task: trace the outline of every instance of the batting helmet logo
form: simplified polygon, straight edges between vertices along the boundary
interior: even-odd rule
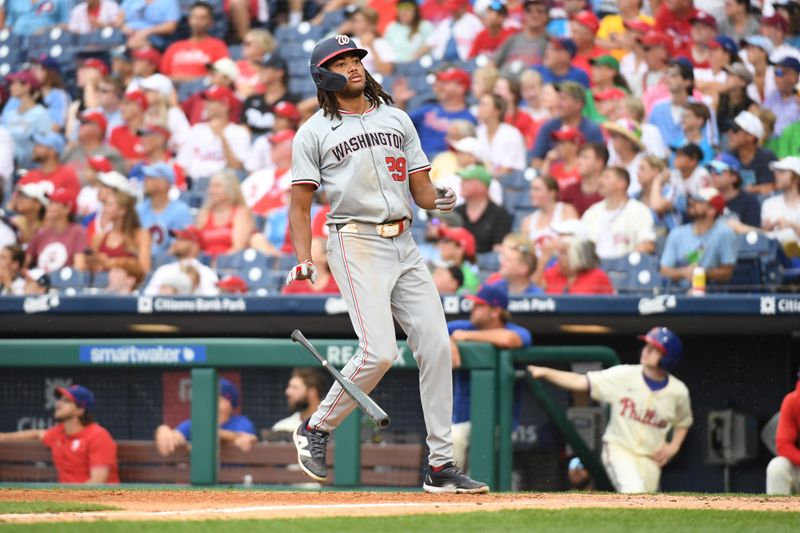
[[[318,89],[329,91],[339,91],[343,89],[347,83],[347,78],[341,74],[335,73],[324,67],[325,64],[331,61],[339,55],[353,52],[361,59],[368,54],[367,50],[357,47],[355,43],[346,35],[337,35],[321,41],[317,44],[312,52],[310,60],[310,71],[314,82]]]

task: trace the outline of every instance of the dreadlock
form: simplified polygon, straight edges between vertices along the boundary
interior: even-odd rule
[[[364,94],[368,102],[377,107],[383,103],[390,104],[394,102],[392,96],[385,92],[381,85],[365,70],[365,83]],[[336,119],[341,120],[341,115],[338,109],[338,102],[334,92],[319,89],[317,95],[318,101],[320,106],[323,111],[323,116],[329,116]]]

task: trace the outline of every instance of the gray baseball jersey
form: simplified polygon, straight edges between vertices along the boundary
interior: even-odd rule
[[[441,302],[430,274],[409,231],[388,239],[369,232],[349,232],[346,225],[340,232],[335,225],[352,222],[379,223],[412,217],[407,176],[430,168],[410,119],[404,112],[388,105],[382,105],[361,115],[343,114],[341,121],[324,117],[320,111],[300,128],[293,145],[293,184],[307,183],[324,187],[331,204],[327,250],[328,264],[345,300],[353,327],[359,338],[359,349],[341,372],[368,393],[375,387],[398,355],[394,326],[395,319],[407,334],[408,342],[420,369],[420,394],[428,436],[429,464],[436,466],[452,461],[452,371],[449,339]],[[355,402],[335,383],[309,421],[309,427],[330,432],[355,408]]]
[[[341,112],[342,119],[326,117],[321,110],[311,117],[299,130],[293,142],[292,184],[309,183],[324,188],[331,206],[328,223],[362,222],[379,223],[412,217],[413,211],[409,201],[408,175],[431,168],[422,149],[414,126],[406,113],[389,105],[381,105],[370,109],[362,115]]]

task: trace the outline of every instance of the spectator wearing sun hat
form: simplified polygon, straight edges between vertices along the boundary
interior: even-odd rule
[[[689,197],[688,214],[692,222],[677,227],[669,233],[660,261],[660,273],[667,278],[679,289],[689,289],[695,266],[704,267],[708,281],[725,283],[731,278],[737,257],[736,235],[724,220],[720,218],[725,209],[725,199],[719,191],[711,186],[700,190]]]
[[[144,200],[138,203],[136,207],[142,227],[149,231],[151,238],[152,257],[157,257],[167,253],[171,243],[170,231],[183,228],[192,223],[192,217],[188,204],[178,199],[170,199],[169,192],[171,188],[175,183],[175,173],[171,164],[164,162],[156,162],[140,168],[144,179]]]
[[[768,164],[776,160],[775,155],[769,150],[760,146],[764,136],[764,128],[760,119],[754,114],[748,111],[743,111],[736,116],[728,135],[728,141],[729,153],[738,159],[742,167],[740,173],[745,190],[758,194],[768,194],[774,190],[774,176]]]
[[[794,57],[786,57],[776,64],[774,69],[776,89],[767,95],[762,106],[773,112],[776,118],[774,136],[780,136],[784,129],[795,122],[800,121],[800,106],[796,94],[796,88],[800,71],[800,60]]]

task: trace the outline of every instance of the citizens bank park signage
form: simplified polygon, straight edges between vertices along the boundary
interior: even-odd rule
[[[160,313],[224,313],[229,312],[234,313],[247,312],[247,300],[241,297],[235,298],[220,297],[202,298],[175,298],[142,296],[137,299],[137,312],[141,314]]]

